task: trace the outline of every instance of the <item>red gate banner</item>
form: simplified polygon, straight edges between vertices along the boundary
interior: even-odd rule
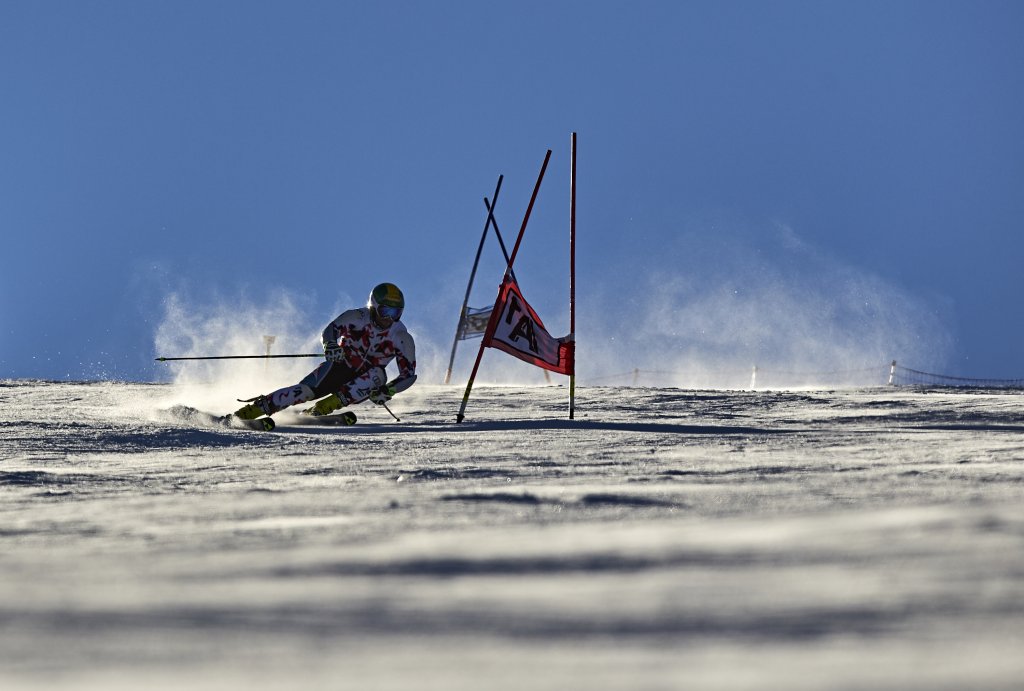
[[[500,349],[513,356],[547,370],[567,375],[574,375],[574,342],[570,336],[555,338],[548,333],[539,317],[525,300],[515,280],[509,277],[503,283],[483,341],[484,346]]]

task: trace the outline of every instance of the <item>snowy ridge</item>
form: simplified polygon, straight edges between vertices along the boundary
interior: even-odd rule
[[[740,368],[703,365],[695,371],[651,370],[636,368],[628,372],[585,378],[584,384],[631,386],[705,386],[709,388],[759,389],[828,388],[858,388],[878,386],[920,387],[924,386],[939,387],[985,389],[1024,389],[1024,378],[972,378],[925,372],[895,363],[886,363],[868,367],[811,371],[794,371],[771,367]]]

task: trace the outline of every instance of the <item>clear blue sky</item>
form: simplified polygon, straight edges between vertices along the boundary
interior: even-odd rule
[[[170,296],[200,312],[220,303],[258,305],[292,295],[312,333],[382,279],[396,282],[407,292],[410,325],[428,351],[445,358],[490,194],[499,172],[507,176],[497,211],[504,234],[514,237],[546,148],[555,153],[517,268],[524,291],[556,336],[566,332],[569,135],[579,132],[579,334],[581,354],[591,347],[624,369],[707,349],[749,359],[773,356],[798,311],[800,328],[846,341],[865,328],[879,344],[865,352],[958,376],[1024,377],[1024,40],[1024,2],[851,2],[204,2],[7,0],[0,8],[0,377],[158,379],[154,339]],[[502,270],[492,243],[472,303],[491,302]],[[252,352],[263,352],[258,330]]]

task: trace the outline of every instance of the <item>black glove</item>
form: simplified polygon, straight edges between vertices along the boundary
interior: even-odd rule
[[[324,353],[326,361],[335,362],[341,362],[345,360],[344,352],[341,346],[329,343],[324,345]]]
[[[376,404],[381,405],[386,403],[395,395],[396,391],[394,387],[390,385],[383,385],[370,393],[369,400]]]

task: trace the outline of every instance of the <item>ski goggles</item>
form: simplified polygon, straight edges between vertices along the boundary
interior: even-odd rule
[[[403,308],[384,305],[377,305],[376,309],[380,317],[389,319],[393,321],[398,321],[403,312]]]

